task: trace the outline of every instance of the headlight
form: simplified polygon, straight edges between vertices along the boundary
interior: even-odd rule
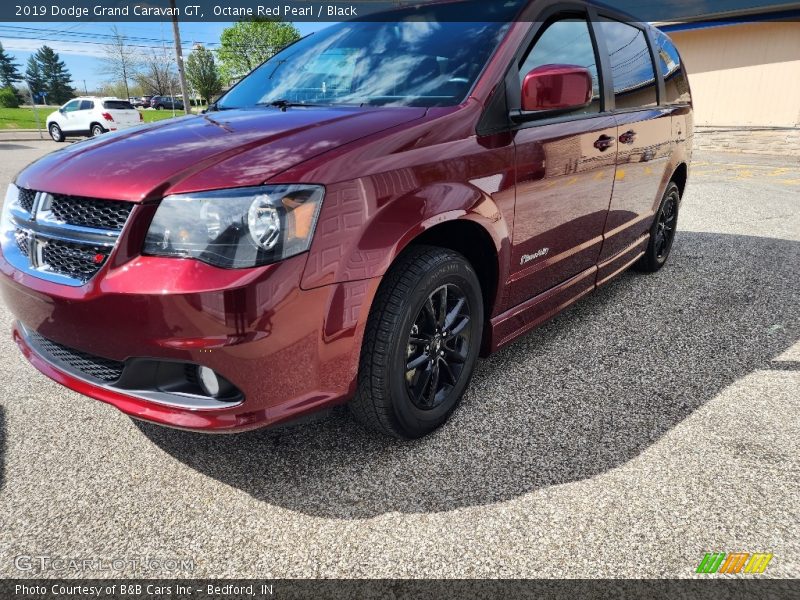
[[[248,268],[275,262],[309,250],[324,194],[324,187],[311,185],[273,185],[254,188],[243,188],[166,197],[161,202],[146,237],[144,253],[149,255],[194,258],[223,268]]]

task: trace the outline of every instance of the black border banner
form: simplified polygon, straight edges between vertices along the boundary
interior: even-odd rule
[[[353,599],[440,600],[470,598],[480,599],[499,598],[504,600],[531,599],[541,600],[616,599],[678,600],[686,598],[702,598],[728,600],[747,598],[770,599],[797,598],[800,588],[798,580],[756,578],[752,579],[715,577],[704,579],[680,580],[366,580],[166,580],[147,579],[133,580],[109,579],[87,580],[72,579],[52,580],[21,579],[0,581],[0,598],[35,600],[82,600],[92,598],[117,598],[129,600],[192,599],[196,600],[245,599],[303,599],[328,600]]]
[[[245,19],[263,18],[297,22],[331,22],[356,18],[367,21],[393,21],[392,12],[402,8],[419,13],[419,20],[425,20],[425,5],[432,0],[175,0],[176,17],[183,22],[213,21],[226,22]],[[171,0],[3,0],[0,4],[0,22],[148,22],[170,21],[172,17]],[[800,3],[792,0],[607,0],[604,5],[631,15],[637,21],[683,22],[729,15],[735,16],[750,15],[759,18],[766,14],[773,14],[778,18],[800,20]],[[494,20],[508,20],[507,0],[474,0],[470,2],[453,2],[447,18],[452,21],[482,22]],[[522,6],[525,0],[511,0]]]

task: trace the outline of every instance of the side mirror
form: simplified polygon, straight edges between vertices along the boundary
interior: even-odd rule
[[[65,109],[62,107],[63,108],[59,108],[58,111],[59,113],[63,114],[65,113]]]
[[[527,74],[523,81],[521,107],[523,112],[560,111],[572,110],[588,106],[592,100],[592,79],[589,70],[583,67],[572,65],[549,64],[538,67]]]

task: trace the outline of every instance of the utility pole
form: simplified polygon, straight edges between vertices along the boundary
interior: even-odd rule
[[[29,83],[25,81],[29,94],[30,94],[32,107],[40,139],[43,139],[42,131],[40,123],[38,111],[35,100],[34,93]]]
[[[85,79],[83,80],[85,93],[88,97],[88,89],[86,84],[86,80]]]
[[[176,4],[175,0],[170,0],[170,5],[172,9],[173,16],[172,17],[174,37],[177,64],[179,75],[185,114],[191,114],[190,100],[188,95],[183,60],[179,28],[177,14]]]

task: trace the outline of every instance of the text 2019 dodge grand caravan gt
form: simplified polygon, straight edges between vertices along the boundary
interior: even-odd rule
[[[654,28],[581,1],[486,3],[486,22],[457,22],[458,1],[397,10],[387,22],[347,22],[334,25],[281,51],[224,95],[208,113],[140,127],[75,144],[42,158],[21,172],[8,189],[3,208],[0,277],[3,298],[16,317],[13,335],[32,365],[58,382],[140,419],[197,431],[239,431],[286,422],[323,408],[348,402],[354,416],[369,427],[399,437],[420,437],[444,423],[464,394],[477,360],[521,336],[631,266],[656,272],[669,257],[687,177],[693,124],[690,92],[680,57],[669,39]]]

